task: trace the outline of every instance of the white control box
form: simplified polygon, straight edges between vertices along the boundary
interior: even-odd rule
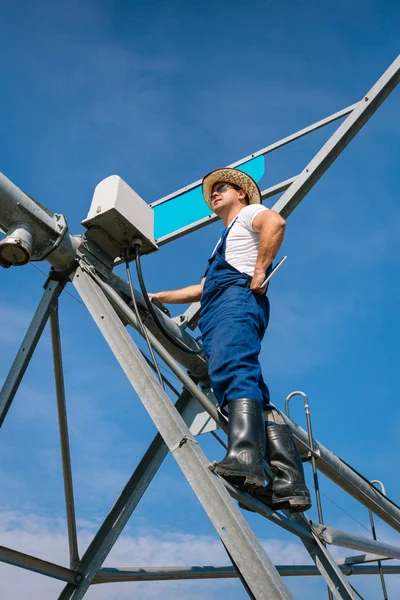
[[[142,242],[141,254],[146,254],[158,249],[154,236],[154,213],[152,209],[132,188],[117,175],[113,175],[103,180],[96,186],[88,216],[82,223],[89,231],[91,239],[97,243],[101,249],[114,258],[121,257],[123,253],[123,248],[132,244],[133,240],[140,238]]]

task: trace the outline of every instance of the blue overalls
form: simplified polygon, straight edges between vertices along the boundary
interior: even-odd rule
[[[265,408],[269,407],[269,390],[263,379],[261,368],[258,359],[264,334],[268,325],[270,308],[267,296],[254,294],[250,288],[251,278],[248,274],[240,272],[226,261],[224,257],[227,235],[236,222],[237,216],[230,227],[226,228],[214,253],[209,260],[201,301],[201,314],[199,325],[208,362],[208,371],[214,393],[221,407],[234,400],[249,398],[261,403]]]

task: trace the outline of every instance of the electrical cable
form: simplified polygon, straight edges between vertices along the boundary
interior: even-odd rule
[[[185,344],[174,337],[168,332],[160,320],[148,296],[148,293],[144,282],[140,259],[140,249],[141,243],[134,243],[136,259],[136,265],[138,278],[141,291],[148,309],[156,325],[163,334],[173,345],[181,350],[193,355],[199,355],[203,354],[203,348],[197,351],[191,349]]]
[[[165,391],[165,388],[162,374],[161,373],[152,347],[148,336],[146,328],[143,323],[139,312],[134,293],[133,285],[128,257],[128,250],[126,247],[124,250],[124,257],[126,268],[127,276],[133,303],[134,310],[135,312],[142,331],[141,332],[147,343],[154,365],[161,386]]]

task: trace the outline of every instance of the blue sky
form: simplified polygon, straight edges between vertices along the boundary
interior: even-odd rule
[[[195,180],[212,169],[228,164],[360,99],[397,56],[400,7],[393,1],[354,0],[298,3],[266,1],[140,2],[73,0],[63,3],[17,1],[2,4],[0,124],[0,170],[24,190],[67,219],[72,233],[81,233],[96,183],[112,174],[118,174],[149,203]],[[399,90],[394,92],[289,219],[282,253],[289,257],[271,287],[271,322],[262,353],[263,370],[276,404],[282,408],[286,395],[297,388],[309,395],[316,438],[368,477],[382,479],[391,498],[399,500],[398,468],[400,411],[397,399],[400,317],[398,161],[400,155]],[[61,319],[73,467],[82,552],[156,431],[84,308],[66,293],[61,300]],[[67,554],[60,461],[49,334],[46,331],[0,434],[1,484],[0,543],[66,564]],[[214,531],[172,459],[168,458],[106,564],[112,565],[227,564]],[[42,292],[44,276],[31,266],[1,271],[0,384],[5,377]],[[149,289],[173,288],[198,281],[221,228],[219,222],[170,244],[142,262]],[[263,189],[299,172],[334,129],[334,125],[267,157]],[[325,521],[331,525],[367,534],[368,512],[322,477],[321,490],[342,509],[324,498]],[[234,600],[247,597],[238,582],[190,584],[142,584],[141,598],[217,598],[218,590],[226,589]],[[249,521],[277,563],[306,562],[305,554],[295,539],[250,514]],[[0,569],[8,600],[17,600],[30,586],[32,598],[53,599],[60,584],[2,565]],[[320,599],[326,589],[318,579],[287,581],[297,599]],[[92,588],[87,598],[124,600],[136,590],[128,585]],[[379,582],[373,578],[353,580],[360,591],[378,598]],[[211,461],[222,455],[211,439],[201,442]],[[379,536],[396,544],[398,536],[377,520]],[[390,598],[399,597],[397,577],[389,578]],[[305,423],[299,400],[292,412],[298,422]]]

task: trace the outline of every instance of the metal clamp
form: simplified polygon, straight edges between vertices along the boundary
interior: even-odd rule
[[[170,450],[172,454],[177,450],[181,448],[185,443],[190,442],[197,444],[198,444],[197,440],[196,440],[193,438],[189,437],[186,435],[184,435],[182,439],[174,446]]]

